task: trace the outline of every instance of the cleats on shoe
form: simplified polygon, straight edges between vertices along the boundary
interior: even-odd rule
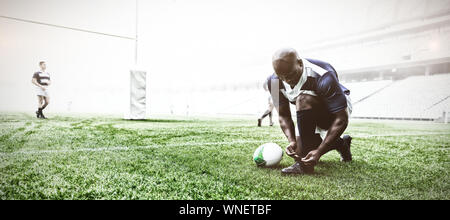
[[[296,163],[289,167],[285,168],[281,170],[282,174],[291,175],[312,174],[314,172],[314,168],[313,166],[309,167],[306,167],[299,162],[296,162]]]
[[[36,113],[36,116],[37,118],[41,118],[41,116],[39,111],[34,112]]]
[[[260,119],[258,119],[258,127],[261,127],[261,124],[262,120]]]
[[[339,150],[337,151],[340,153],[341,157],[341,161],[345,162],[349,162],[352,161],[351,146],[352,137],[348,135],[344,135],[343,140],[343,144]]]

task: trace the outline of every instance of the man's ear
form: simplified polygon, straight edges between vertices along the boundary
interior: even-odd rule
[[[300,66],[303,67],[303,63],[302,59],[298,59],[297,61]]]

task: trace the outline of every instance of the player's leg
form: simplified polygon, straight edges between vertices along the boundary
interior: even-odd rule
[[[270,113],[269,114],[270,126],[273,126],[274,122],[273,124],[273,112],[274,106],[271,102],[269,105],[269,109]]]
[[[341,161],[345,162],[349,162],[352,161],[352,155],[350,149],[351,145],[352,137],[348,135],[344,135],[341,139],[341,137],[338,138],[324,154],[325,154],[333,150],[337,150],[339,153],[341,157]]]
[[[44,110],[49,104],[49,98],[48,96],[44,96],[43,98],[44,102],[43,106],[41,108],[41,117],[45,119],[46,118],[42,112],[42,110]]]
[[[330,147],[324,154],[325,154],[330,151],[335,150],[336,150],[340,153],[341,157],[341,161],[348,162],[352,160],[352,157],[350,149],[351,145],[352,138],[348,135],[344,135],[342,138],[340,137],[337,139],[335,141]],[[327,130],[328,130],[335,118],[335,116],[327,111],[319,111],[319,115],[317,123],[319,123],[316,125],[326,131]]]
[[[272,109],[270,107],[269,105],[269,107],[264,113],[258,120],[258,127],[260,127],[263,119],[268,116],[270,117],[270,121],[272,121],[272,114],[271,116],[272,112]]]
[[[260,119],[263,119],[269,115],[270,115],[271,111],[268,109],[268,111],[267,109],[263,115],[262,115]]]
[[[310,95],[302,94],[297,99],[296,105],[297,113],[297,123],[299,135],[297,138],[297,147],[296,151],[298,155],[302,158],[306,156],[310,151],[316,149],[320,145],[321,141],[320,135],[316,134],[315,131],[317,123],[318,112],[315,108],[320,108],[320,102],[318,98]],[[305,166],[297,159],[296,163],[290,167],[283,169],[282,172],[288,174],[293,174],[312,173],[314,170],[314,166]]]
[[[349,162],[352,161],[351,146],[352,137],[348,135],[344,135],[342,139],[342,144],[338,149],[339,154],[340,152],[341,157],[341,161],[345,162]]]
[[[262,121],[269,113],[268,110],[266,110],[263,115],[259,118],[258,119],[258,127],[261,127]]]
[[[42,109],[45,109],[49,104],[49,102],[50,98],[46,96],[44,98],[43,96],[44,103],[42,107]]]
[[[38,102],[38,110],[36,112],[36,116],[37,118],[41,118],[41,108],[43,104],[44,100],[43,101],[43,96],[39,96],[39,95],[37,96]]]
[[[273,101],[271,96],[269,96],[268,99],[268,108],[265,112],[258,120],[258,125],[260,128],[263,119],[268,116],[269,116],[270,122],[270,126],[273,126],[272,114],[274,107]]]

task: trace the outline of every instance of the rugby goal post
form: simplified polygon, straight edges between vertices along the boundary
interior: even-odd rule
[[[142,120],[146,118],[146,75],[147,75],[146,71],[138,70],[130,70],[130,85],[129,90],[130,94],[129,99],[129,113],[127,119],[134,120]]]

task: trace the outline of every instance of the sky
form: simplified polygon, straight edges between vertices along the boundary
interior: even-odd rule
[[[49,71],[54,73],[54,79],[58,81],[54,86],[57,91],[55,101],[66,100],[55,104],[55,110],[66,110],[72,107],[81,111],[88,109],[117,109],[115,103],[119,100],[125,103],[129,70],[137,68],[147,71],[149,87],[157,90],[199,87],[218,84],[262,81],[272,72],[271,61],[272,52],[281,47],[294,47],[304,56],[303,49],[325,41],[360,32],[391,22],[421,16],[424,12],[449,8],[449,0],[271,0],[166,0],[138,1],[138,66],[134,64],[134,39],[136,32],[136,1],[123,0],[0,0],[0,16],[4,16],[108,34],[116,37],[87,33],[8,19],[0,18],[0,100],[20,109],[27,109],[35,105],[30,82],[32,73],[38,69],[37,63],[42,60],[48,61]],[[107,93],[108,98],[98,102]],[[13,91],[14,96],[8,95],[9,90]],[[100,91],[87,92],[95,88]]]
[[[139,34],[139,66],[149,70],[159,80],[166,79],[167,83],[177,86],[181,83],[215,83],[219,78],[221,82],[229,81],[233,82],[237,76],[243,81],[251,81],[264,71],[264,76],[271,73],[270,61],[272,52],[281,47],[305,48],[323,39],[329,39],[362,30],[383,22],[374,20],[375,15],[369,16],[369,8],[384,10],[389,4],[371,0],[319,0],[315,1],[283,0],[233,0],[221,1],[199,0],[162,0],[144,1],[140,0],[139,5]],[[134,1],[122,0],[41,0],[37,1],[19,0],[0,0],[0,15],[4,15],[14,17],[129,37],[135,37],[135,8]],[[122,48],[116,48],[119,53],[130,53]],[[129,55],[134,57],[134,51]],[[383,2],[395,2],[389,0]]]

